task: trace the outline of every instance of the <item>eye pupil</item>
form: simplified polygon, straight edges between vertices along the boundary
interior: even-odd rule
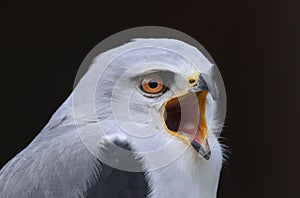
[[[153,81],[149,81],[149,83],[148,83],[150,88],[154,89],[155,88],[158,86],[158,82],[151,80]]]

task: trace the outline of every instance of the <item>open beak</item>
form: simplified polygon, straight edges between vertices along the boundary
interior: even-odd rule
[[[207,85],[201,73],[198,78],[198,82],[191,88],[187,90],[184,94],[177,96],[173,97],[165,103],[163,112],[165,124],[168,132],[173,135],[180,138],[186,143],[190,145],[203,157],[207,160],[210,160],[211,153],[207,138],[208,134],[208,127],[206,121],[206,115],[205,117],[206,109],[207,95],[209,90]]]

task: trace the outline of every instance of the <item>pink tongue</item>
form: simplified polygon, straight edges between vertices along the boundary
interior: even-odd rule
[[[201,143],[200,138],[200,113],[198,101],[196,97],[192,96],[180,101],[181,113],[181,120],[178,132],[179,131],[183,132],[187,134],[194,140],[200,144]]]

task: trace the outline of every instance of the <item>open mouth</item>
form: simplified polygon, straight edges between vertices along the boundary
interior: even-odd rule
[[[207,142],[207,136],[208,132],[205,114],[206,107],[206,103],[208,91],[206,90],[195,92],[190,92],[184,95],[172,98],[165,104],[164,109],[164,121],[169,133],[181,139],[185,142],[189,144],[206,159],[209,159],[210,155],[210,151],[209,146]]]

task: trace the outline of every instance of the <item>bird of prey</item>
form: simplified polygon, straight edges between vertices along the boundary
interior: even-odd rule
[[[218,134],[221,130],[223,119],[220,112],[224,101],[223,81],[218,78],[216,65],[211,61],[198,49],[184,42],[175,39],[155,38],[151,39],[135,39],[125,44],[100,54],[94,59],[89,68],[71,94],[55,113],[36,138],[21,152],[7,163],[0,171],[0,198],[44,197],[51,198],[61,197],[66,198],[85,197],[114,198],[120,197],[177,198],[215,198],[217,192],[219,176],[222,165],[222,148],[218,140]]]

